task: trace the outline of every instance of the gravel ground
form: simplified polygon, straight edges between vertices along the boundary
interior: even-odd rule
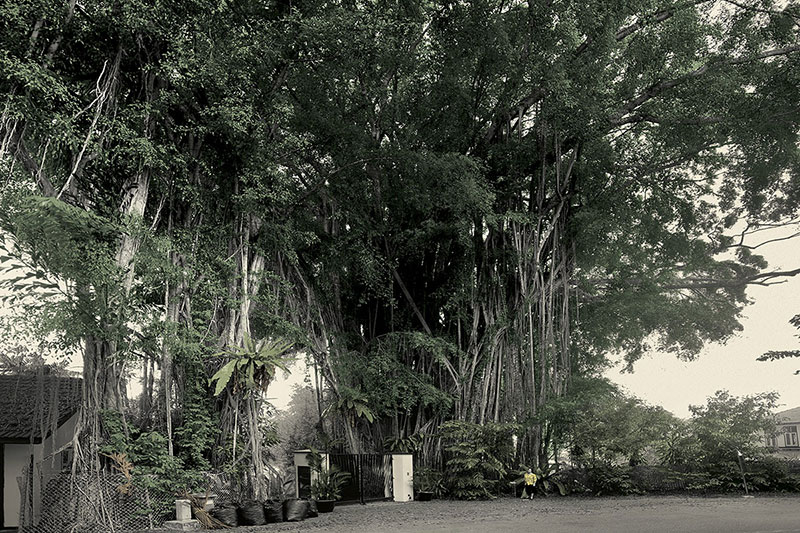
[[[614,497],[591,498],[583,497],[552,497],[530,501],[507,497],[491,501],[468,502],[440,500],[404,503],[382,502],[365,505],[338,506],[334,512],[300,522],[236,528],[227,531],[238,533],[291,532],[304,531],[338,533],[362,532],[369,533],[414,533],[419,532],[442,533],[449,532],[482,533],[545,531],[549,533],[594,532],[664,532],[777,533],[800,532],[800,495],[759,495],[753,499],[739,496],[700,497],[672,496]]]

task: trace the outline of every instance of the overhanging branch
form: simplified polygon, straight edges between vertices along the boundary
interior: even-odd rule
[[[660,292],[682,290],[739,288],[749,285],[769,286],[786,282],[788,278],[800,275],[800,268],[791,270],[773,271],[738,277],[728,278],[718,278],[707,276],[694,276],[677,279],[667,283],[655,285]],[[596,289],[609,288],[612,282],[611,278],[587,282]],[[642,279],[626,280],[625,285],[632,288],[643,286],[646,280]],[[586,291],[588,297],[592,292]]]

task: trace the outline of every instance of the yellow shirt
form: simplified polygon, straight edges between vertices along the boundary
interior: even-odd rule
[[[525,473],[524,476],[524,480],[526,485],[535,485],[537,480],[537,478],[536,474],[532,473]]]

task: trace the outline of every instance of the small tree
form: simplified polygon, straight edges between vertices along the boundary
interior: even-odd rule
[[[738,470],[736,463],[739,451],[747,457],[757,457],[764,454],[763,435],[774,430],[776,422],[772,412],[777,403],[778,394],[774,392],[763,393],[739,398],[731,395],[728,391],[720,390],[708,399],[706,406],[689,406],[693,417],[691,421],[691,430],[698,443],[700,462],[713,471],[720,468]]]
[[[672,414],[660,407],[649,405],[637,398],[629,396],[608,380],[593,378],[575,378],[573,389],[564,398],[552,401],[543,416],[553,428],[552,435],[554,443],[569,446],[574,460],[580,463],[599,461],[606,463],[618,464],[624,461],[632,466],[648,462],[653,456],[653,452],[677,420]]]

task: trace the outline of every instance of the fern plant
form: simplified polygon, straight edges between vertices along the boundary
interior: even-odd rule
[[[221,367],[210,379],[211,384],[216,382],[214,395],[219,395],[226,387],[230,385],[234,394],[242,393],[247,394],[259,391],[265,391],[274,376],[277,369],[286,370],[290,359],[287,355],[293,345],[284,341],[267,339],[255,341],[245,332],[242,345],[234,349],[217,352],[217,356],[229,358],[228,362]]]
[[[317,500],[337,500],[341,498],[341,490],[348,481],[350,477],[349,473],[341,471],[334,465],[329,468],[320,468],[317,472],[317,478],[312,482],[311,489],[312,497]]]

